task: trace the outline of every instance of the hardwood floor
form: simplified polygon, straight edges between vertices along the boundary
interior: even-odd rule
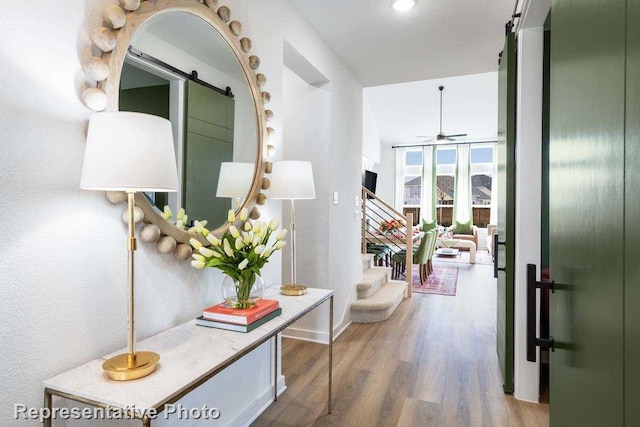
[[[522,402],[502,393],[502,385],[495,347],[495,316],[496,292],[491,266],[455,264],[460,268],[456,297],[414,293],[412,298],[404,301],[389,321],[370,324],[353,324],[334,342],[333,413],[326,415],[327,367],[327,346],[283,338],[283,369],[288,389],[251,425],[256,426],[432,426],[504,426],[535,427],[548,425],[548,406]]]

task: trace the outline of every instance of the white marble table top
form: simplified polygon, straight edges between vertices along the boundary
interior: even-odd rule
[[[129,408],[134,407],[138,410],[158,409],[170,398],[215,370],[229,365],[238,354],[277,332],[303,316],[312,308],[329,299],[334,292],[330,290],[309,288],[307,294],[300,296],[286,296],[281,294],[276,286],[265,291],[264,298],[279,300],[282,314],[249,333],[242,333],[211,328],[196,326],[194,320],[160,333],[137,343],[137,350],[157,352],[161,357],[158,367],[153,374],[138,380],[120,382],[111,380],[103,373],[102,364],[107,359],[126,350],[121,350],[93,361],[44,381],[44,387],[94,401],[117,408]]]

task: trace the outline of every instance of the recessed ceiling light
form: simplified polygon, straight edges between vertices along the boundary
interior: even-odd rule
[[[391,6],[394,10],[399,11],[407,11],[411,9],[417,4],[417,0],[394,0],[391,2]]]

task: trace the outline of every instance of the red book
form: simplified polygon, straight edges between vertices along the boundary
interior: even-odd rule
[[[261,299],[253,307],[246,309],[239,309],[228,306],[226,303],[221,303],[204,309],[203,314],[204,319],[243,325],[248,325],[279,308],[279,301],[275,300]]]

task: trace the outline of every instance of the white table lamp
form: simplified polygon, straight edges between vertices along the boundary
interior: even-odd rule
[[[307,287],[303,285],[297,284],[296,273],[295,207],[294,200],[315,199],[315,190],[311,163],[304,161],[291,161],[287,160],[283,161],[274,162],[271,175],[271,184],[269,196],[272,199],[281,199],[290,200],[291,206],[290,218],[291,218],[290,228],[291,234],[291,252],[292,256],[291,265],[291,275],[292,283],[281,286],[281,291],[286,295],[301,295],[306,293]]]
[[[251,163],[231,162],[222,162],[221,165],[216,194],[216,197],[229,198],[234,198],[236,201],[236,209],[240,208],[241,198],[246,198],[250,190],[255,170],[255,165]]]
[[[134,216],[134,196],[136,192],[145,191],[169,192],[178,190],[178,180],[171,123],[163,118],[146,114],[129,112],[95,113],[90,119],[80,188],[92,190],[125,191],[128,197],[128,255],[129,311],[128,353],[118,355],[104,362],[103,369],[112,380],[130,380],[143,377],[153,372],[160,358],[159,354],[144,351],[136,352],[134,280],[134,253],[136,246]]]

